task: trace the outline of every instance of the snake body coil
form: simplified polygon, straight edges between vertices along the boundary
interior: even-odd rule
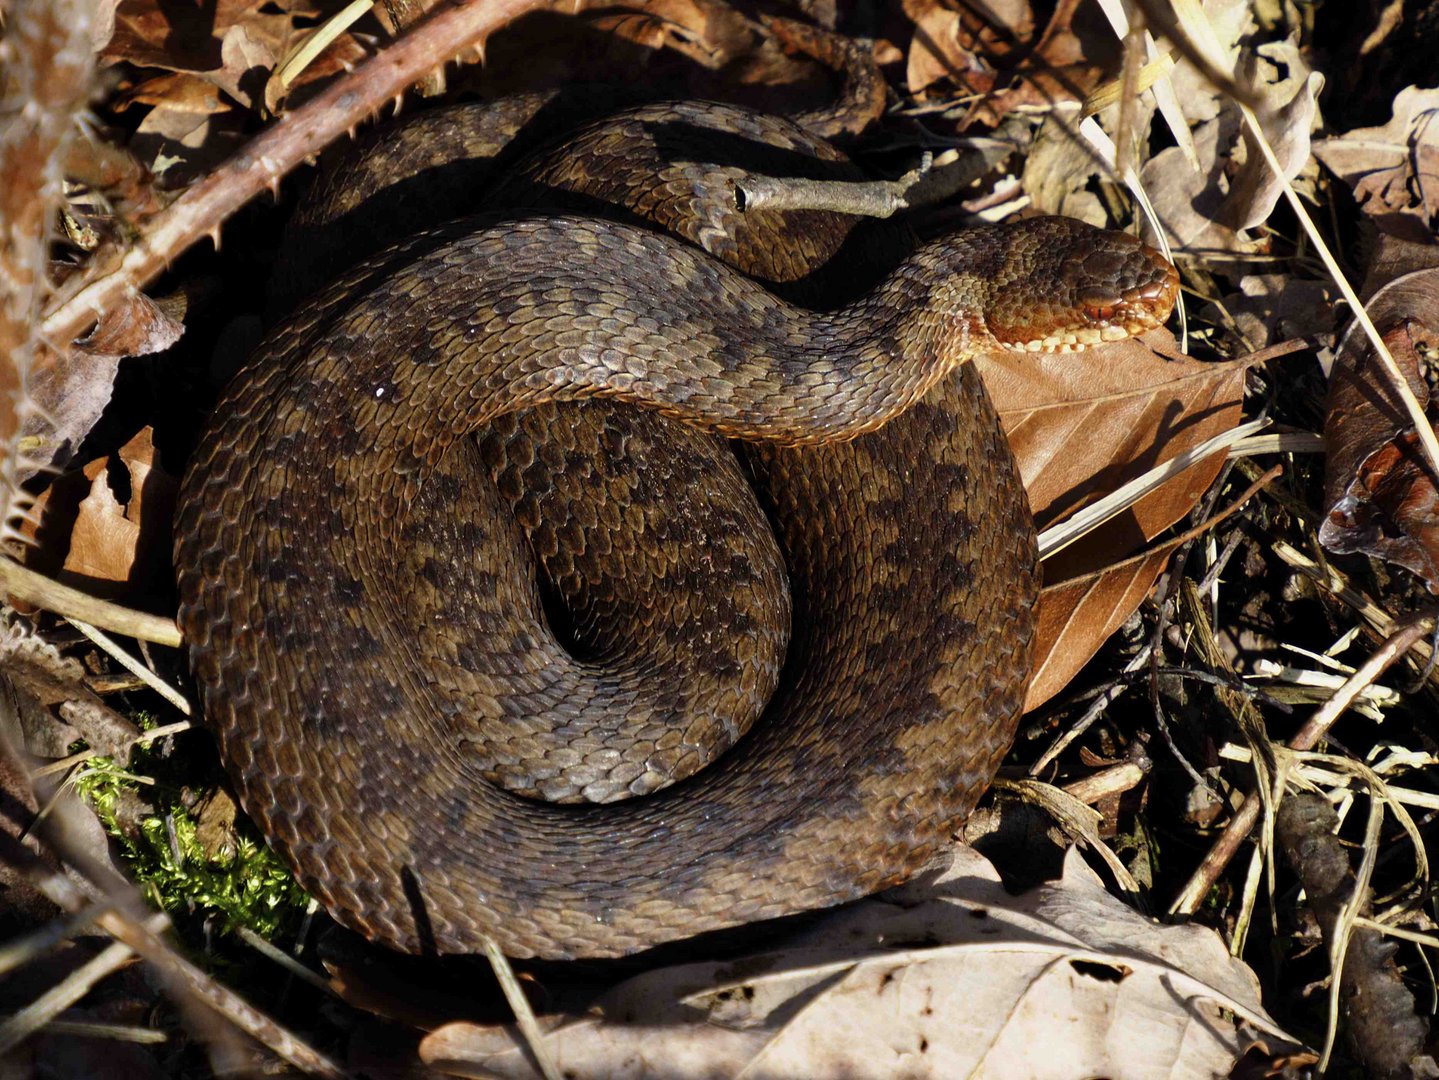
[[[479,952],[486,934],[512,955],[616,955],[678,937],[855,898],[907,878],[942,845],[988,784],[1012,738],[1027,679],[1037,572],[1032,527],[1014,463],[969,357],[982,350],[1075,348],[1151,326],[1166,317],[1176,282],[1169,264],[1130,238],[1055,218],[967,230],[921,246],[869,292],[829,312],[799,308],[693,246],[627,222],[563,214],[462,220],[412,240],[340,278],[274,331],[222,400],[183,484],[177,546],[182,621],[206,712],[245,807],[309,889],[343,924],[409,952]],[[688,123],[804,158],[838,157],[787,123],[720,106],[648,106],[588,128],[549,159],[609,184],[634,135]],[[789,236],[779,220],[759,241],[787,245],[762,273],[771,281],[799,278],[841,243]],[[669,227],[743,267],[750,244],[702,213]],[[688,200],[697,187],[659,161],[629,212],[663,220],[648,204]],[[742,470],[721,442],[695,428],[748,443]],[[611,398],[645,408],[588,405],[556,411],[552,403]],[[677,446],[660,448],[661,428],[678,426]],[[740,535],[768,518],[774,537]],[[748,473],[757,494],[727,494]],[[535,795],[603,804],[553,805]]]

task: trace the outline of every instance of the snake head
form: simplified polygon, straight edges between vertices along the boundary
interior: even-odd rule
[[[1126,233],[1098,229],[1067,217],[1040,217],[995,227],[1003,242],[997,246],[992,273],[986,274],[988,295],[983,306],[983,325],[995,349],[1014,352],[1068,352],[1137,335],[1162,325],[1172,311],[1180,284],[1176,270],[1161,254]]]

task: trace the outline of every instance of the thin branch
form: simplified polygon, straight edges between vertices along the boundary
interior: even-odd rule
[[[193,711],[187,699],[177,690],[121,647],[105,633],[81,619],[74,617],[66,619],[87,638],[170,703],[185,716],[191,716]]]
[[[824,210],[845,214],[884,219],[910,206],[909,194],[930,171],[936,161],[926,152],[920,165],[895,180],[854,181],[832,181],[748,174],[734,181],[736,207],[743,212],[763,208],[769,210]]]
[[[473,47],[521,14],[549,7],[537,0],[469,0],[457,6],[444,5],[415,28],[299,108],[282,117],[143,226],[133,246],[121,256],[98,260],[79,288],[46,316],[43,326],[45,340],[67,344],[86,330],[99,316],[129,294],[151,282],[191,246],[207,235],[218,240],[220,225],[251,199],[277,187],[283,177],[379,111],[383,104],[402,95],[412,83]]]
[[[1310,719],[1287,744],[1294,751],[1310,751],[1366,688],[1374,683],[1387,668],[1413,645],[1427,635],[1434,616],[1426,613],[1411,620],[1383,644]],[[1252,793],[1235,814],[1171,907],[1171,914],[1184,915],[1193,914],[1238,851],[1258,820],[1262,806],[1260,798]]]
[[[97,598],[37,573],[4,556],[0,556],[0,594],[7,595],[17,600],[121,634],[156,644],[177,648],[184,642],[180,630],[172,619],[137,611]]]

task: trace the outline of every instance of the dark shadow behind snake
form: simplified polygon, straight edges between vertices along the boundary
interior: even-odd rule
[[[1028,674],[1037,581],[1032,523],[1011,455],[969,356],[982,349],[1135,331],[1165,318],[1174,293],[1173,269],[1132,239],[1056,218],[960,232],[900,260],[900,238],[827,214],[737,216],[723,165],[775,175],[857,176],[837,153],[788,122],[718,105],[645,106],[593,125],[508,170],[489,204],[564,210],[464,219],[410,239],[344,274],[275,329],[225,395],[186,477],[176,529],[182,621],[206,712],[245,808],[335,918],[378,942],[409,952],[479,952],[486,934],[513,956],[617,955],[688,935],[853,899],[907,878],[942,847],[989,783],[1014,734]],[[380,139],[334,181],[301,231],[293,278],[317,273],[334,249],[315,238],[335,221],[378,241],[410,233],[417,198],[430,214],[474,206],[474,178],[433,196],[413,178],[458,156],[488,160],[496,151],[463,110],[438,110]],[[848,300],[824,314],[796,306],[720,264],[724,258],[792,297]],[[530,796],[606,800],[638,792],[623,802],[556,806]],[[746,441],[741,466],[722,439],[687,425]],[[652,221],[710,254],[632,223]],[[602,203],[611,219],[574,216]]]

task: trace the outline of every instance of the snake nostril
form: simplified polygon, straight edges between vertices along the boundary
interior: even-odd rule
[[[1177,286],[1177,281],[1173,271],[1168,271],[1161,277],[1125,291],[1124,301],[1131,303],[1157,304],[1171,297]]]

